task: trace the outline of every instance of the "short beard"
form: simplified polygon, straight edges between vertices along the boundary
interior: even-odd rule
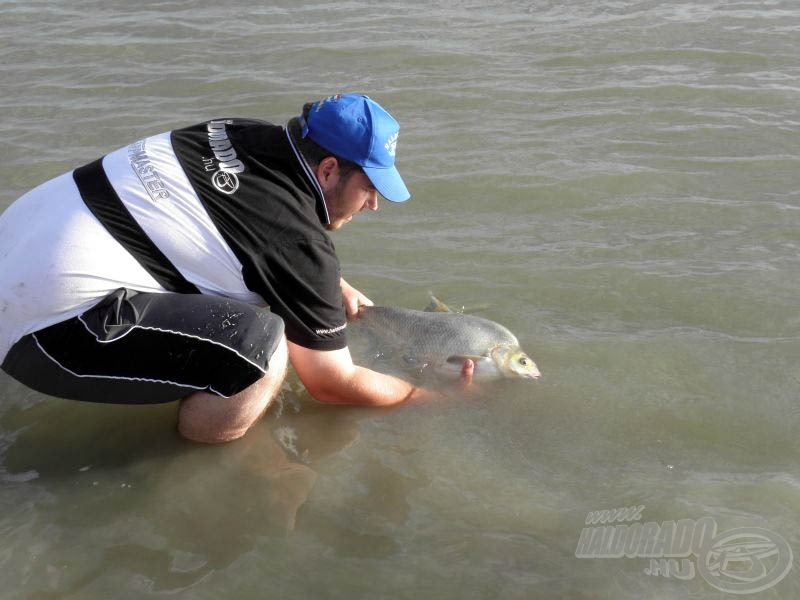
[[[342,193],[345,186],[349,180],[356,171],[355,169],[348,169],[340,178],[333,190],[324,199],[329,218],[329,222],[324,226],[327,231],[337,231],[345,222],[342,217],[332,214],[341,202]]]

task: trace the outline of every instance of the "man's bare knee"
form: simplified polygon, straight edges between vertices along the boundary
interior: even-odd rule
[[[181,401],[178,419],[178,431],[185,437],[193,441],[208,443],[219,443],[231,441],[243,436],[263,415],[271,402],[279,392],[287,371],[288,351],[285,336],[270,359],[267,373],[252,385],[231,397],[226,398],[207,392],[197,392]]]

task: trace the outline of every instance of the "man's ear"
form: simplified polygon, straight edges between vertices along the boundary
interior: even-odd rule
[[[320,186],[324,192],[326,192],[334,187],[338,183],[339,177],[339,173],[338,162],[336,158],[332,156],[328,156],[319,162],[315,169],[315,173]]]

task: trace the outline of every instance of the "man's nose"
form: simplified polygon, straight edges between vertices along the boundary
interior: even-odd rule
[[[378,208],[378,194],[376,190],[372,190],[367,200],[367,206],[369,210],[376,211]]]

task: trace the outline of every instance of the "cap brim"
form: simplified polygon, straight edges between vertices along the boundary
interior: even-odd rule
[[[399,173],[396,167],[392,166],[387,168],[362,167],[364,172],[380,194],[388,200],[394,202],[404,202],[410,198],[410,194]]]

